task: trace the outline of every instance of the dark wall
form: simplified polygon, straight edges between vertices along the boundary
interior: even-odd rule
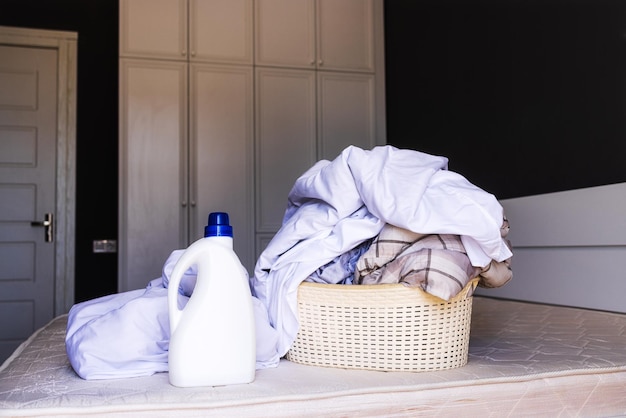
[[[117,254],[96,254],[92,253],[94,239],[117,239],[117,189],[118,167],[117,76],[118,11],[117,0],[0,0],[0,25],[70,31],[78,32],[77,112],[76,247],[75,275],[76,279],[75,293],[77,301],[117,292]]]
[[[450,157],[450,169],[465,175],[473,183],[503,198],[626,181],[625,85],[626,0],[386,0],[385,7],[387,110],[387,137],[391,144]],[[93,254],[92,241],[117,238],[118,80],[117,48],[118,40],[118,0],[0,0],[0,25],[78,31],[78,57],[76,275],[76,301],[80,301],[117,291],[117,262],[115,254]]]
[[[388,143],[450,157],[450,169],[466,176],[470,181],[502,198],[515,197],[626,181],[626,90],[626,0],[386,0],[385,5],[387,116]]]

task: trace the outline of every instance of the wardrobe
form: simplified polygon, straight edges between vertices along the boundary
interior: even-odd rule
[[[289,190],[297,178],[320,159],[333,159],[347,146],[352,144],[365,148],[385,144],[383,0],[120,0],[119,97],[119,204],[118,291],[141,289],[151,280],[160,276],[163,264],[173,250],[182,249],[201,237],[210,211],[228,211],[234,230],[234,247],[246,269],[252,275],[256,259],[280,227]]]

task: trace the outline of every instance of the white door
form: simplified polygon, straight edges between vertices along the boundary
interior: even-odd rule
[[[57,122],[57,50],[49,48],[30,48],[0,45],[0,267],[0,335],[0,361],[4,360],[16,347],[36,329],[48,322],[54,316],[55,274],[55,249],[54,224],[56,176]],[[51,221],[49,226],[42,225],[45,219]]]

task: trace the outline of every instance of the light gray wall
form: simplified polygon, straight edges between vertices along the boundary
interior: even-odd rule
[[[626,313],[626,183],[609,185],[510,199],[500,201],[511,224],[509,237],[513,246],[512,270],[514,275],[512,281],[498,289],[480,289],[476,294],[513,299],[620,312]]]

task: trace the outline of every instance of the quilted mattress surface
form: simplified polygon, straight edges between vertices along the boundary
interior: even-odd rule
[[[65,354],[64,339],[67,316],[59,316],[30,337],[0,368],[0,416],[144,416],[148,417],[265,416],[280,417],[305,416],[429,416],[490,416],[603,417],[626,416],[626,315],[580,309],[474,297],[469,360],[466,366],[449,370],[417,373],[350,370],[307,366],[282,360],[278,368],[258,370],[252,384],[198,388],[175,388],[169,384],[166,372],[147,377],[93,381],[81,380],[72,369]]]

